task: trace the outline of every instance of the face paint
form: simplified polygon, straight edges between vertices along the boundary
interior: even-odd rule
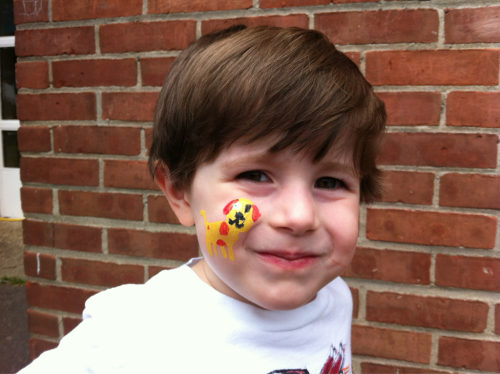
[[[224,257],[227,259],[229,253],[229,258],[234,261],[233,245],[236,243],[240,232],[246,232],[251,228],[253,224],[260,216],[258,208],[250,201],[246,199],[238,199],[230,202],[224,207],[223,212],[226,216],[226,221],[212,222],[208,222],[205,211],[201,210],[201,215],[203,216],[206,230],[206,246],[208,251],[211,256],[218,255],[217,250],[217,246],[219,246]],[[226,252],[226,246],[228,249]]]

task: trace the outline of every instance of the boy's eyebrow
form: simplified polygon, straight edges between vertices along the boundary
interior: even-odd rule
[[[330,161],[324,160],[326,161],[322,161],[318,162],[321,163],[323,168],[328,169],[340,170],[356,178],[358,178],[361,176],[357,169],[351,164],[335,161]]]
[[[237,167],[255,163],[263,163],[272,164],[277,163],[276,159],[271,156],[268,152],[262,152],[264,153],[251,154],[247,156],[235,158],[223,161],[222,167]],[[322,159],[316,164],[320,164],[320,168],[323,169],[338,170],[346,173],[352,176],[352,177],[359,178],[360,174],[353,165],[342,162],[326,160]]]
[[[273,162],[271,157],[267,152],[265,152],[254,154],[250,154],[247,156],[229,159],[222,162],[222,167],[234,167],[243,166],[248,164],[265,162],[269,163]]]

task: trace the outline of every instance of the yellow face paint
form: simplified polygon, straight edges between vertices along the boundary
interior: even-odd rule
[[[226,221],[212,222],[207,221],[205,210],[201,210],[201,214],[204,218],[206,233],[206,246],[208,251],[211,256],[217,255],[217,245],[220,246],[223,255],[227,260],[229,252],[229,258],[234,261],[233,245],[236,243],[240,232],[246,232],[251,228],[253,224],[260,216],[257,206],[247,199],[237,199],[228,203],[222,211],[226,216]],[[226,246],[229,250],[226,252]]]

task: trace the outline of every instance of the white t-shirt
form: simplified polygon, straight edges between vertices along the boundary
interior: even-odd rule
[[[162,272],[143,285],[125,285],[99,293],[88,300],[83,315],[84,321],[61,341],[57,348],[44,353],[19,374],[141,373],[206,373],[229,374],[306,373],[312,374],[331,373],[351,374],[351,348],[350,341],[352,306],[352,298],[349,289],[343,280],[337,278],[321,290],[311,303],[292,311],[267,311],[239,301],[218,292],[202,281],[188,265],[176,269]],[[334,371],[323,371],[325,365],[338,368]],[[187,264],[192,266],[198,259]]]

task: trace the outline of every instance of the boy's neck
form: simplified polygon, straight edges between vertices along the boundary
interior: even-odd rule
[[[254,306],[258,308],[264,310],[268,310],[256,304],[251,302],[235,292],[235,291],[230,289],[227,285],[223,284],[221,280],[217,279],[212,280],[209,274],[213,273],[212,272],[204,258],[203,258],[191,267],[191,268],[200,279],[208,285],[214,289],[219,292],[240,301]],[[315,301],[316,297],[317,296],[314,296],[309,302]],[[219,283],[222,283],[220,286]]]

